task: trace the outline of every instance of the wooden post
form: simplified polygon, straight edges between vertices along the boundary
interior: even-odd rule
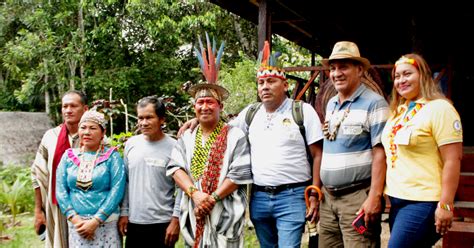
[[[271,17],[271,10],[269,4],[270,0],[260,0],[258,1],[259,7],[258,28],[258,49],[259,53],[263,48],[265,40],[269,41],[270,49],[271,50]]]
[[[120,99],[120,101],[123,107],[124,107],[125,117],[125,126],[126,132],[127,134],[129,130],[129,126],[128,122],[129,120],[128,111],[127,104],[124,103],[123,99]]]

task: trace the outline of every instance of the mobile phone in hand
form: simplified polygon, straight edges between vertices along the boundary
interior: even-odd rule
[[[361,234],[363,234],[366,230],[367,232],[367,227],[365,225],[364,216],[365,218],[365,213],[363,212],[361,212],[355,219],[352,223],[352,225],[357,232]]]
[[[42,241],[44,241],[46,237],[46,227],[43,223],[40,227],[38,232],[39,238]]]

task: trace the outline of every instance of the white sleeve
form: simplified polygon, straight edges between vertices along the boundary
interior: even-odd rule
[[[323,139],[322,126],[319,117],[316,112],[314,108],[310,105],[306,103],[303,103],[304,127],[305,126],[306,137],[308,145],[310,145],[319,141]]]

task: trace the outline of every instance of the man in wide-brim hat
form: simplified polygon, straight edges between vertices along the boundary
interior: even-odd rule
[[[382,197],[386,171],[385,155],[381,142],[381,133],[388,116],[388,105],[384,98],[365,86],[362,82],[363,73],[371,66],[369,60],[361,56],[357,44],[347,41],[336,42],[330,57],[321,61],[325,66],[329,67],[330,77],[338,94],[330,99],[326,108],[326,118],[323,126],[324,146],[320,174],[321,180],[324,186],[323,191],[325,196],[320,205],[320,226],[319,247],[376,247],[380,245],[380,216],[385,207]],[[363,213],[364,224],[367,229],[364,234],[358,233],[351,224],[358,215]]]

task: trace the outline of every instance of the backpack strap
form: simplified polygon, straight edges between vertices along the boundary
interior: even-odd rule
[[[261,102],[256,102],[252,104],[251,105],[248,110],[245,117],[245,121],[247,125],[247,129],[249,127],[252,122],[255,115],[258,110],[262,104]]]
[[[311,171],[312,173],[313,158],[310,151],[309,146],[308,146],[306,137],[304,123],[303,106],[303,102],[299,100],[294,100],[292,104],[292,113],[293,119],[298,126],[303,139],[306,151],[307,158],[310,165]]]

